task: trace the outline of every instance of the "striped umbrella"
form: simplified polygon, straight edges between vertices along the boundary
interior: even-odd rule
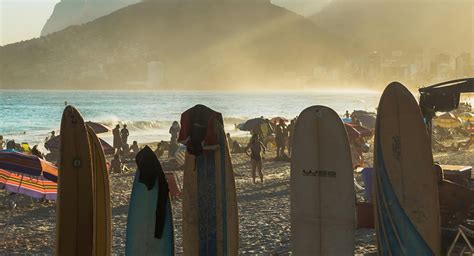
[[[457,128],[462,126],[462,120],[451,113],[445,113],[433,119],[433,125],[444,128]]]
[[[22,174],[18,174],[4,170],[5,169],[0,169],[0,188],[6,189],[8,191],[19,194],[23,194],[31,197],[40,199],[44,198],[48,200],[56,200],[57,190],[57,183],[51,181],[46,179],[42,176],[38,176],[34,177]]]
[[[0,169],[14,173],[21,174],[38,177],[42,176],[50,181],[57,182],[58,171],[56,167],[51,163],[36,156],[22,153],[12,150],[4,150],[0,152]]]

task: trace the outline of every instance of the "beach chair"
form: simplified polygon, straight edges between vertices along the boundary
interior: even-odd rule
[[[465,253],[470,253],[470,255],[474,255],[474,248],[471,241],[474,240],[474,230],[472,230],[462,225],[458,225],[457,233],[447,253],[448,256],[452,255],[454,249],[460,237],[463,239],[465,244],[461,245],[462,246],[459,255],[463,255]],[[466,250],[468,249],[469,251]]]

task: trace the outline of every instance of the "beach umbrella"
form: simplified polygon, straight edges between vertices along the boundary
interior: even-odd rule
[[[51,151],[59,151],[60,139],[61,135],[58,135],[44,143],[45,148]],[[115,151],[112,146],[105,141],[103,139],[99,138],[100,141],[105,155],[111,155],[115,153]]]
[[[34,155],[26,154],[12,150],[4,150],[0,152],[0,169],[24,175],[35,176],[42,176],[51,181],[57,182],[58,168],[51,163]]]
[[[465,112],[460,114],[459,113],[458,117],[465,122],[474,122],[474,114],[469,112]]]
[[[445,113],[433,119],[433,125],[443,128],[457,128],[462,126],[462,121],[461,119],[456,117],[451,113]]]
[[[0,187],[8,191],[19,194],[23,194],[31,197],[40,199],[44,198],[48,200],[56,200],[57,190],[57,183],[44,178],[42,175],[38,176],[32,176],[10,172],[4,169],[0,169]]]
[[[95,122],[89,121],[87,121],[86,124],[90,127],[91,127],[93,131],[97,134],[104,133],[108,132],[112,130],[111,128],[103,124]]]
[[[270,120],[270,121],[275,124],[277,124],[281,122],[282,121],[286,123],[287,121],[288,123],[288,119],[287,119],[283,117],[275,117]]]
[[[353,140],[361,137],[361,135],[354,127],[350,125],[345,123],[344,125],[348,136],[349,140]]]
[[[256,118],[248,120],[242,124],[238,126],[239,129],[243,131],[251,131],[257,126],[265,122],[265,119],[261,118]]]
[[[353,115],[352,117],[352,121],[354,117],[360,121],[362,125],[370,129],[375,129],[376,117],[375,115],[369,114],[360,114],[356,115]]]
[[[349,123],[348,125],[352,127],[359,132],[362,137],[370,137],[374,134],[372,132],[369,128],[362,126],[358,125]]]

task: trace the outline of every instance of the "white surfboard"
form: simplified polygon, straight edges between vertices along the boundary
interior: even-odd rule
[[[355,215],[355,196],[350,148],[345,128],[342,121],[336,112],[328,107],[320,106],[314,106],[306,109],[300,114],[296,123],[293,141],[293,147],[291,163],[291,175],[290,188],[292,251],[294,255],[353,255],[354,247]]]

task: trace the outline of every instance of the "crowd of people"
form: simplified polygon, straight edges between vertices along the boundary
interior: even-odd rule
[[[268,150],[269,146],[274,146],[276,153],[275,161],[289,161],[291,157],[292,147],[292,139],[297,118],[295,118],[289,121],[283,118],[277,118],[270,120],[262,118],[263,122],[250,129],[251,137],[247,145],[242,146],[237,140],[233,140],[228,132],[226,136],[231,153],[243,153],[248,154],[251,168],[252,179],[255,184],[258,175],[261,183],[264,179],[263,162],[263,156]],[[114,153],[110,165],[111,172],[116,173],[122,173],[129,170],[126,164],[134,159],[140,148],[137,141],[133,141],[130,146],[128,142],[130,134],[126,124],[120,125],[118,123],[112,131],[113,137],[113,145]],[[155,153],[158,157],[162,157],[167,150],[168,152],[168,157],[173,158],[179,146],[178,139],[180,128],[180,124],[175,120],[169,128],[170,142],[162,141],[158,143]],[[368,149],[365,141],[362,137],[350,141],[353,156],[354,168],[360,167],[364,163],[363,155]],[[31,148],[17,144],[12,140],[6,141],[0,134],[0,150],[7,149],[13,149],[29,153],[44,158],[44,154],[38,150],[38,144]],[[56,136],[55,132],[51,131],[51,136],[45,139],[50,140]],[[352,120],[354,124],[360,123],[355,117]],[[350,117],[348,111],[346,111],[345,117]]]

